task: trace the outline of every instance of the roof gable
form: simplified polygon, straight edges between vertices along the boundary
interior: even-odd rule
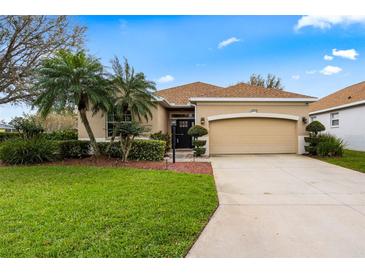
[[[178,105],[187,105],[189,102],[189,98],[193,97],[197,97],[204,96],[207,92],[212,90],[221,88],[221,87],[201,82],[195,82],[193,83],[187,84],[158,91],[153,94],[156,95],[165,99],[170,103]]]
[[[363,81],[340,90],[325,97],[321,99],[314,103],[310,104],[310,112],[314,112],[327,109],[332,108],[365,100],[365,81]]]
[[[189,84],[183,85],[162,90],[155,92],[154,94],[165,99],[170,103],[177,105],[187,105],[189,102],[189,98],[204,97],[208,98],[212,97],[227,98],[315,98],[312,97],[296,93],[274,89],[270,89],[258,86],[253,86],[245,83],[241,83],[224,88],[217,86],[201,82],[195,82]]]

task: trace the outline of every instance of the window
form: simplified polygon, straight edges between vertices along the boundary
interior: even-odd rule
[[[331,113],[330,116],[331,122],[330,120],[331,124],[331,127],[339,127],[339,113],[337,112],[333,113]]]
[[[315,121],[317,117],[315,116],[311,116],[310,119],[311,117],[311,122]]]
[[[131,120],[131,113],[128,111],[127,115],[124,116],[123,119],[117,119],[115,113],[108,113],[107,118],[107,136],[110,137],[112,136],[114,127],[119,123],[124,122],[130,122]]]
[[[179,121],[179,127],[182,128],[187,128],[188,126],[188,121]]]

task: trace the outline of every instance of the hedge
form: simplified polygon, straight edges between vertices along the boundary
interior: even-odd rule
[[[40,135],[44,137],[45,139],[57,141],[58,140],[77,140],[78,136],[77,131],[73,130],[58,130],[53,132],[47,133],[41,133]],[[7,140],[12,139],[21,138],[22,134],[18,132],[0,132],[0,142],[3,142]]]
[[[78,135],[77,130],[71,129],[66,129],[62,130],[57,130],[52,132],[46,133],[42,133],[44,134],[46,139],[58,141],[65,140],[76,140],[78,139]]]
[[[23,164],[32,164],[53,161],[57,159],[57,152],[58,148],[56,143],[52,141],[47,140],[43,138],[28,139],[30,140],[17,139],[9,140],[1,144],[0,149],[0,159],[5,163],[14,165]]]
[[[71,140],[68,140],[64,141],[57,141],[56,144],[57,142],[59,148],[59,152],[62,158],[82,158],[86,157],[90,155],[91,147],[90,143],[89,141]]]
[[[160,161],[164,159],[164,155],[166,143],[165,141],[157,140],[151,140],[137,139],[133,141],[131,150],[128,159],[138,161]],[[120,158],[122,157],[122,153],[119,142],[113,143],[113,144],[109,152],[106,152],[106,149],[110,143],[106,142],[98,143],[100,150],[102,154],[107,155],[111,157]]]
[[[38,163],[60,159],[75,158],[81,158],[89,156],[91,153],[91,146],[89,141],[72,140],[62,141],[58,141],[48,140],[44,138],[36,138],[28,140],[18,139],[9,140],[0,144],[0,158],[4,163],[13,164],[29,164]],[[163,160],[166,142],[158,140],[134,140],[132,146],[129,156],[129,160],[142,161],[159,161]],[[113,144],[109,152],[106,154],[106,149],[109,143],[106,142],[102,143],[98,143],[102,154],[117,158],[121,158],[122,154],[119,142]]]

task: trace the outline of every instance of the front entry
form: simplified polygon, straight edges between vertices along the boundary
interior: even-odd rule
[[[178,119],[180,120],[176,120],[176,148],[192,148],[192,137],[188,135],[188,131],[193,125],[194,127],[194,120],[190,120],[186,119],[187,120],[180,119],[182,120]]]

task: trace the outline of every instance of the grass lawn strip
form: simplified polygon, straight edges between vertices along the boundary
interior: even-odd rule
[[[211,175],[181,173],[166,171],[119,168],[56,166],[34,166],[30,167],[0,167],[0,257],[183,257],[214,211],[218,203],[213,179]]]
[[[350,150],[345,150],[344,153],[343,157],[318,157],[320,160],[333,164],[365,173],[365,152],[356,151]]]

